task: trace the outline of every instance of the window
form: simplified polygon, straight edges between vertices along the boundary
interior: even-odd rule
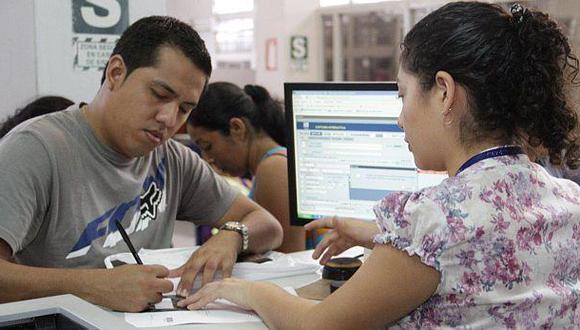
[[[389,1],[399,1],[397,0],[351,0],[352,4],[358,4],[375,3]]]
[[[321,7],[326,7],[342,5],[355,4],[362,4],[375,3],[393,1],[399,1],[397,0],[319,0],[320,6]]]
[[[324,77],[326,81],[390,81],[396,79],[397,65],[397,58],[399,54],[399,46],[403,30],[403,19],[401,14],[389,13],[385,10],[371,10],[373,11],[354,12],[346,11],[322,15],[324,71]],[[342,64],[339,66],[334,65],[335,61]],[[340,44],[335,44],[335,40],[340,40]],[[334,27],[338,22],[339,28]]]
[[[212,54],[217,68],[224,69],[247,69],[252,67],[254,62],[254,0],[238,0],[234,1],[226,0],[214,0],[213,5],[213,21],[212,28],[215,38],[215,54]]]
[[[323,7],[334,6],[341,5],[345,5],[350,3],[350,0],[320,0],[320,6]]]
[[[238,0],[234,1],[228,0],[214,0],[213,13],[219,15],[223,14],[227,14],[247,12],[252,12],[254,8],[254,0]]]
[[[227,19],[218,21],[215,28],[216,34],[216,44],[218,53],[228,53],[251,52],[253,48],[253,34],[254,22],[253,18],[235,18],[233,19]]]

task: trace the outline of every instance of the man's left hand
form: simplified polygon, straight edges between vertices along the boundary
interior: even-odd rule
[[[230,277],[239,252],[242,246],[242,237],[236,232],[223,230],[211,237],[208,241],[195,251],[186,263],[180,267],[170,271],[169,277],[182,277],[176,291],[179,296],[187,297],[192,289],[198,275],[202,274],[202,286],[212,281],[217,271],[221,271],[222,278],[226,278]]]

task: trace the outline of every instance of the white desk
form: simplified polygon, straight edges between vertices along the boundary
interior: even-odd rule
[[[87,327],[93,329],[138,329],[125,322],[124,317],[124,313],[117,312],[113,312],[92,304],[72,295],[62,295],[51,297],[35,299],[4,304],[0,304],[0,322],[9,321],[22,318],[26,318],[39,315],[62,314],[73,320],[81,323]],[[189,324],[172,326],[171,329],[267,329],[263,323],[253,322],[247,323],[213,324]],[[275,279],[270,281],[282,287],[288,287],[299,288],[309,284],[319,279],[320,275],[316,273],[294,276]],[[303,251],[290,254],[295,258],[302,259],[310,259],[312,251]],[[362,249],[354,248],[344,253],[345,255],[352,256],[362,253]],[[161,329],[153,327],[148,329]]]
[[[118,318],[112,313],[102,309],[73,295],[62,295],[60,296],[49,297],[3,304],[0,304],[0,323],[22,319],[54,314],[61,314],[78,323],[90,329],[113,329],[117,328],[128,329],[137,329],[132,326],[124,322],[120,323]]]

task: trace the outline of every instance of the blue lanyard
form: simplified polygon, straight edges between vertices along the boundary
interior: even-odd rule
[[[464,163],[462,165],[459,169],[456,174],[457,175],[469,167],[478,162],[486,159],[491,158],[502,156],[511,155],[515,155],[524,153],[520,146],[504,146],[500,147],[497,147],[490,149],[484,151],[474,156],[469,159]]]

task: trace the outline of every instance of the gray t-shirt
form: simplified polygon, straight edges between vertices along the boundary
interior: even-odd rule
[[[190,149],[171,139],[145,156],[129,159],[99,142],[79,109],[79,104],[65,110],[30,120],[14,129],[0,141],[0,237],[10,245],[17,262],[33,266],[77,268],[104,267],[103,259],[108,255],[128,251],[114,223],[118,220],[126,230],[136,249],[145,248],[153,249],[170,247],[175,219],[186,220],[199,224],[213,224],[223,216],[238,194]]]

